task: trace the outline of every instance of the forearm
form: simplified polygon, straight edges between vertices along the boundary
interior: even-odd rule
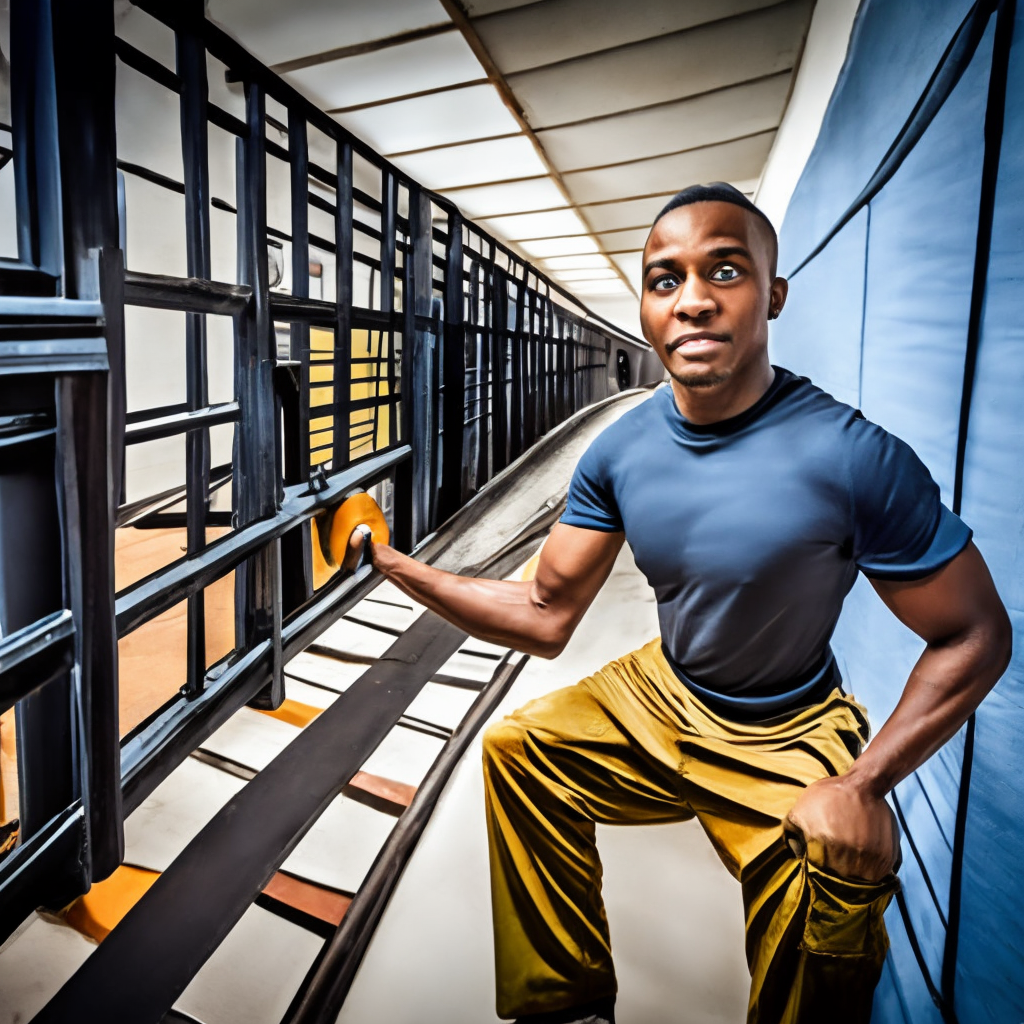
[[[408,595],[461,629],[479,639],[508,646],[529,654],[550,657],[559,652],[566,640],[565,625],[560,616],[536,600],[533,583],[463,577],[427,565],[384,545],[373,545],[373,564],[385,577]]]
[[[914,667],[897,707],[872,741],[847,774],[847,778],[873,797],[881,798],[922,764],[957,732],[1003,673],[1009,658],[1008,622],[977,630],[947,642],[929,644]]]

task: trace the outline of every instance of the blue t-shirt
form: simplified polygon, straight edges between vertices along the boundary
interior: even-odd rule
[[[925,577],[943,566],[967,545],[972,532],[941,503],[937,484],[909,446],[804,379],[777,367],[772,385],[757,403],[736,417],[708,425],[691,424],[679,413],[671,387],[664,387],[601,433],[581,458],[571,482],[563,524],[605,531],[624,531],[637,563],[656,593],[664,653],[684,683],[722,708],[768,715],[798,703],[838,677],[828,644],[844,601],[859,570],[874,578],[906,580]]]

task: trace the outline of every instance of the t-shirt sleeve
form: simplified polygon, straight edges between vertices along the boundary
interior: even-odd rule
[[[595,442],[586,451],[577,465],[569,486],[566,509],[559,521],[572,526],[608,532],[622,531],[624,528],[599,443]]]
[[[973,532],[941,502],[939,489],[924,464],[907,444],[874,424],[861,420],[854,445],[850,471],[854,525],[853,552],[857,567],[869,577],[883,579],[910,580],[922,578],[940,569],[965,548]]]

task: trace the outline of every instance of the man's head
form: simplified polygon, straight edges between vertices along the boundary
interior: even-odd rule
[[[776,276],[777,236],[769,220],[741,192],[724,182],[685,188],[668,203],[655,219],[644,251],[641,302],[641,329],[678,385],[688,389],[735,388],[769,372],[767,353],[767,320],[776,318],[786,300],[787,282]]]

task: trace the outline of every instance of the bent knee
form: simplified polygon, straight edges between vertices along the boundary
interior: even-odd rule
[[[528,730],[524,725],[512,717],[508,716],[486,727],[482,737],[484,764],[520,760],[524,753],[524,746]]]

